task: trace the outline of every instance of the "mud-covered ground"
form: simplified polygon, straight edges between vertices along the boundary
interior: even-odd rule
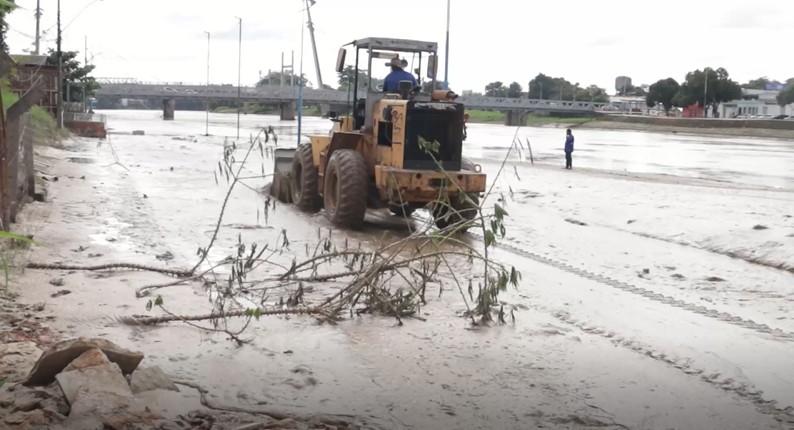
[[[473,330],[460,314],[466,307],[451,282],[429,296],[420,321],[358,316],[334,326],[299,316],[261,318],[244,335],[254,341],[240,348],[223,334],[209,334],[178,322],[156,327],[128,326],[118,316],[162,314],[157,308],[146,311],[147,298],[135,298],[135,288],[171,279],[143,271],[75,271],[27,270],[11,283],[23,303],[45,302],[40,318],[55,317],[48,325],[63,336],[99,336],[146,354],[145,365],[158,365],[175,378],[203,386],[214,403],[301,413],[355,414],[382,428],[494,428],[769,429],[794,428],[794,182],[794,142],[663,135],[591,130],[578,130],[573,171],[562,170],[560,129],[520,129],[518,136],[532,142],[534,165],[525,151],[512,153],[486,206],[501,198],[508,212],[507,233],[492,257],[522,270],[522,283],[502,296],[516,323]],[[123,262],[188,269],[197,261],[196,250],[210,241],[226,191],[224,179],[215,180],[225,135],[234,136],[235,115],[211,115],[210,137],[204,137],[203,113],[177,112],[177,122],[162,122],[154,112],[110,112],[110,143],[74,138],[64,150],[50,148],[44,152],[58,181],[49,183],[49,202],[27,205],[18,228],[38,240],[30,261],[84,265]],[[317,243],[317,234],[331,227],[322,214],[308,215],[282,204],[265,212],[264,197],[242,186],[231,196],[211,262],[230,254],[237,240],[275,245],[285,229],[292,244],[277,259],[287,265]],[[516,129],[472,124],[465,152],[494,178]],[[363,231],[333,231],[333,241],[369,247],[406,236],[408,229],[401,219],[373,212]],[[208,296],[199,284],[159,289],[168,309],[185,315],[209,312]],[[245,116],[243,137],[260,126],[274,125],[284,146],[294,139],[294,123],[281,123],[274,117]],[[198,408],[198,394],[185,389],[162,399],[163,412],[172,415]],[[337,284],[316,284],[307,300],[316,300],[337,290]],[[461,278],[480,276],[466,261],[450,262]],[[303,129],[326,132],[325,120],[305,119]],[[258,154],[247,164],[250,177],[261,173],[262,160]],[[246,183],[256,190],[268,181],[253,179]],[[427,213],[414,214],[417,226]],[[273,160],[264,159],[266,173]],[[129,134],[139,128],[145,136]]]

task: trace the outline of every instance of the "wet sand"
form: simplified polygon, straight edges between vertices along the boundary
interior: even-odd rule
[[[555,143],[546,144],[538,130],[530,130],[539,157],[533,165],[517,154],[509,160],[486,207],[501,197],[509,213],[507,233],[493,257],[522,269],[522,283],[502,297],[516,318],[515,324],[472,330],[460,315],[465,308],[456,287],[446,282],[421,311],[425,321],[407,319],[401,327],[392,318],[356,317],[332,327],[302,316],[262,318],[245,332],[254,342],[239,348],[222,334],[206,334],[183,324],[141,328],[118,323],[117,316],[159,314],[145,309],[148,298],[135,298],[136,287],[170,280],[149,272],[77,272],[26,270],[15,287],[24,302],[44,301],[63,336],[99,336],[145,353],[144,365],[158,365],[176,378],[206,387],[212,400],[228,405],[277,408],[296,412],[357,414],[380,428],[620,428],[777,429],[794,427],[794,316],[789,312],[794,298],[794,212],[794,193],[784,164],[767,178],[746,181],[741,162],[723,171],[665,176],[663,166],[629,171],[593,168],[601,162],[598,153],[582,154],[582,167],[569,172],[554,164]],[[74,139],[65,150],[50,148],[44,151],[60,181],[49,183],[49,203],[30,203],[20,215],[19,230],[32,233],[40,243],[29,256],[31,261],[85,264],[124,262],[183,268],[194,265],[196,249],[210,239],[226,189],[213,178],[221,155],[223,137],[202,137],[203,124],[188,137],[196,120],[166,124],[156,119],[117,119],[115,133],[147,128],[147,136],[110,135],[115,152],[91,139]],[[243,187],[232,194],[219,242],[209,259],[216,262],[233,251],[239,232],[244,241],[274,244],[282,228],[287,230],[292,244],[279,261],[305,257],[304,248],[317,242],[317,231],[331,227],[321,214],[307,215],[280,204],[264,218],[264,198]],[[505,150],[487,143],[515,129],[481,126],[472,129],[466,153],[494,178]],[[372,248],[379,240],[406,236],[404,222],[383,214],[370,214],[368,227],[358,232],[334,231],[336,245],[347,240]],[[212,309],[200,284],[159,290],[169,310],[197,315]],[[198,406],[197,393],[184,390],[161,401],[164,411],[173,415]],[[51,299],[50,278],[62,277],[71,294]],[[457,274],[475,278],[481,275],[464,261],[452,261]],[[317,284],[309,302],[334,291],[338,284]],[[215,116],[217,131],[227,133],[234,117]],[[249,166],[252,175],[273,164],[257,158]],[[247,116],[250,128],[274,120]],[[321,131],[325,123],[311,122],[307,126]],[[413,222],[420,223],[427,213],[418,211]],[[713,152],[729,147],[711,144]],[[250,181],[254,189],[267,181]]]

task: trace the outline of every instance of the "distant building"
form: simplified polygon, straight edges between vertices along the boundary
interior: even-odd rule
[[[607,110],[619,111],[627,113],[640,113],[647,112],[649,108],[648,108],[645,97],[637,96],[619,96],[610,96]]]
[[[765,117],[773,117],[779,115],[794,115],[794,105],[790,105],[781,107],[778,103],[776,98],[779,93],[777,90],[742,89],[742,99],[722,103],[719,108],[720,113],[722,118],[742,118]]]
[[[11,55],[12,59],[17,63],[17,72],[15,78],[10,81],[10,89],[21,97],[28,91],[35,80],[40,76],[43,78],[44,94],[41,99],[37,104],[46,110],[55,118],[57,110],[57,94],[58,90],[57,79],[57,67],[46,64],[47,55]]]

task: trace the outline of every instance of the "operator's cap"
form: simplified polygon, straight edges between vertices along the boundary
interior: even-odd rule
[[[399,57],[395,57],[390,60],[391,61],[386,63],[385,62],[386,66],[391,66],[398,67],[403,69],[408,66],[408,64],[407,60],[403,59],[399,59]]]

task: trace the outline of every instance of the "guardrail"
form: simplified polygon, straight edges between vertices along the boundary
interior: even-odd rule
[[[230,85],[192,85],[150,84],[105,84],[96,92],[96,96],[110,96],[132,98],[195,99],[236,100],[238,96],[238,87]],[[541,100],[476,96],[463,96],[457,99],[468,107],[490,109],[511,110],[596,111],[607,104],[599,103],[576,101]],[[297,100],[299,87],[262,86],[258,87],[243,87],[239,89],[239,99],[246,101],[290,102]],[[303,99],[308,102],[313,103],[346,104],[349,100],[349,95],[346,91],[304,88]]]
[[[106,115],[104,114],[79,113],[73,112],[64,112],[63,116],[64,122],[94,122],[99,123],[106,124]]]

